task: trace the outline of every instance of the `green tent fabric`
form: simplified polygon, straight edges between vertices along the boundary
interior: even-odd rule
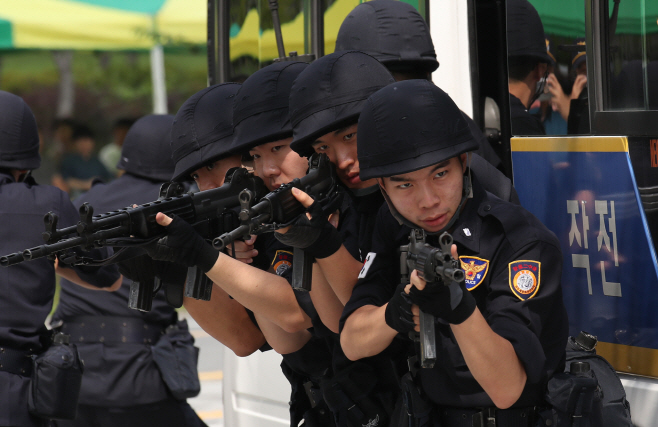
[[[529,0],[537,10],[542,20],[546,35],[554,35],[574,38],[585,36],[585,0]],[[654,0],[639,1],[635,0],[621,0],[619,10],[616,34],[625,34],[638,35],[643,33],[648,34],[658,33],[658,1]],[[612,12],[613,2],[610,0],[610,9]],[[644,22],[644,31],[641,27]]]
[[[0,48],[35,49],[90,49],[107,50],[130,49],[148,49],[157,44],[178,43],[205,44],[206,40],[207,24],[207,0],[21,0],[0,0]]]

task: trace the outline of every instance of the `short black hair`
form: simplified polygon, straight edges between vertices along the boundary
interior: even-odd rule
[[[542,62],[539,58],[530,56],[512,56],[508,57],[509,79],[513,80],[522,81],[534,70],[538,63]]]
[[[135,122],[135,120],[131,118],[125,117],[123,117],[118,119],[114,122],[113,129],[122,128],[130,128]]]
[[[90,138],[94,140],[95,136],[93,132],[88,126],[84,125],[79,125],[75,127],[72,137],[72,141],[76,141],[83,138]]]

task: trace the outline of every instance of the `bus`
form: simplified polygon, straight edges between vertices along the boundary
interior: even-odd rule
[[[523,206],[532,212],[556,234],[563,248],[563,293],[569,316],[570,336],[585,331],[598,337],[597,353],[605,357],[618,372],[625,387],[635,426],[651,426],[658,413],[658,311],[658,267],[654,239],[658,239],[658,2],[642,0],[530,0],[542,19],[548,48],[555,59],[552,71],[572,109],[580,111],[579,117],[563,116],[555,104],[556,96],[540,95],[535,112],[543,118],[548,135],[513,135],[510,121],[505,0],[399,0],[412,4],[428,21],[440,66],[431,77],[480,126],[501,159],[501,169],[512,179]],[[278,56],[269,7],[272,1],[208,0],[208,67],[210,84],[237,79],[262,67]],[[241,359],[229,352],[225,359],[224,402],[225,424],[231,426],[288,425],[289,386],[279,370],[280,357],[270,351]],[[279,0],[278,9],[286,52],[319,56],[332,52],[340,23],[361,0]],[[577,75],[576,64],[587,81],[579,96],[570,99]]]

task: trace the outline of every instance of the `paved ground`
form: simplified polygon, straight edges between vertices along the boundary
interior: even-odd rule
[[[186,316],[191,332],[194,337],[196,342],[196,346],[200,348],[199,361],[199,374],[201,382],[201,391],[199,395],[192,399],[188,399],[189,404],[195,409],[197,413],[209,427],[224,427],[222,395],[223,365],[223,356],[224,346],[202,330],[190,316]],[[184,312],[180,312],[179,316],[184,318]]]

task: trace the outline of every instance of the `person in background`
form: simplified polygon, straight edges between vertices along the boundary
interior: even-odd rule
[[[56,273],[79,285],[91,289],[116,290],[121,284],[121,278],[115,266],[97,270],[79,267],[67,268],[44,257],[6,267],[1,267],[0,282],[0,394],[0,426],[43,427],[51,425],[48,420],[32,416],[28,409],[28,396],[31,386],[32,356],[42,354],[52,342],[52,332],[47,329],[44,323],[52,308],[56,285]],[[59,228],[75,225],[79,218],[78,212],[71,203],[67,194],[52,186],[36,184],[28,173],[40,167],[39,142],[36,122],[31,110],[20,97],[0,90],[0,189],[0,254],[5,255],[44,244],[41,233],[44,229],[43,216],[50,211],[59,216]]]
[[[117,164],[119,163],[121,156],[121,150],[128,131],[135,121],[128,118],[121,118],[114,123],[112,131],[112,141],[99,150],[98,158],[108,171],[114,176],[119,176],[122,170],[117,168]]]
[[[103,165],[95,154],[95,137],[92,131],[86,126],[81,125],[76,128],[72,136],[73,151],[65,155],[62,159],[60,170],[61,176],[65,183],[72,198],[75,198],[84,192],[90,189],[94,180],[99,179],[105,181],[111,179],[112,176]]]
[[[195,427],[204,425],[185,401],[175,399],[170,393],[153,356],[152,349],[169,326],[176,326],[182,336],[180,342],[192,347],[194,340],[188,330],[185,321],[179,322],[174,308],[165,301],[164,290],[155,294],[151,311],[145,312],[129,308],[130,280],[125,276],[121,288],[108,296],[79,288],[67,280],[62,280],[59,305],[53,316],[52,324],[71,337],[71,341],[76,343],[85,365],[76,420],[70,421],[57,421],[57,427],[81,427],[86,426],[147,427],[152,426]],[[136,121],[127,133],[117,168],[125,172],[121,177],[107,184],[98,182],[86,193],[74,201],[76,208],[88,202],[98,214],[157,200],[161,184],[169,180],[174,170],[169,141],[173,115],[148,115]],[[142,269],[135,278],[149,270],[166,268],[161,264],[153,265],[149,257],[143,256],[128,264],[130,270]],[[187,270],[181,266],[177,275],[179,280],[183,281]],[[167,276],[176,276],[175,271],[169,270]]]
[[[530,114],[528,109],[544,90],[544,86],[548,72],[548,66],[551,62],[551,58],[548,54],[542,22],[535,8],[526,0],[508,0],[507,5],[507,31],[508,53],[508,67],[509,71],[508,84],[510,96],[510,114],[513,136],[534,135],[545,135],[545,130],[539,118]]]

